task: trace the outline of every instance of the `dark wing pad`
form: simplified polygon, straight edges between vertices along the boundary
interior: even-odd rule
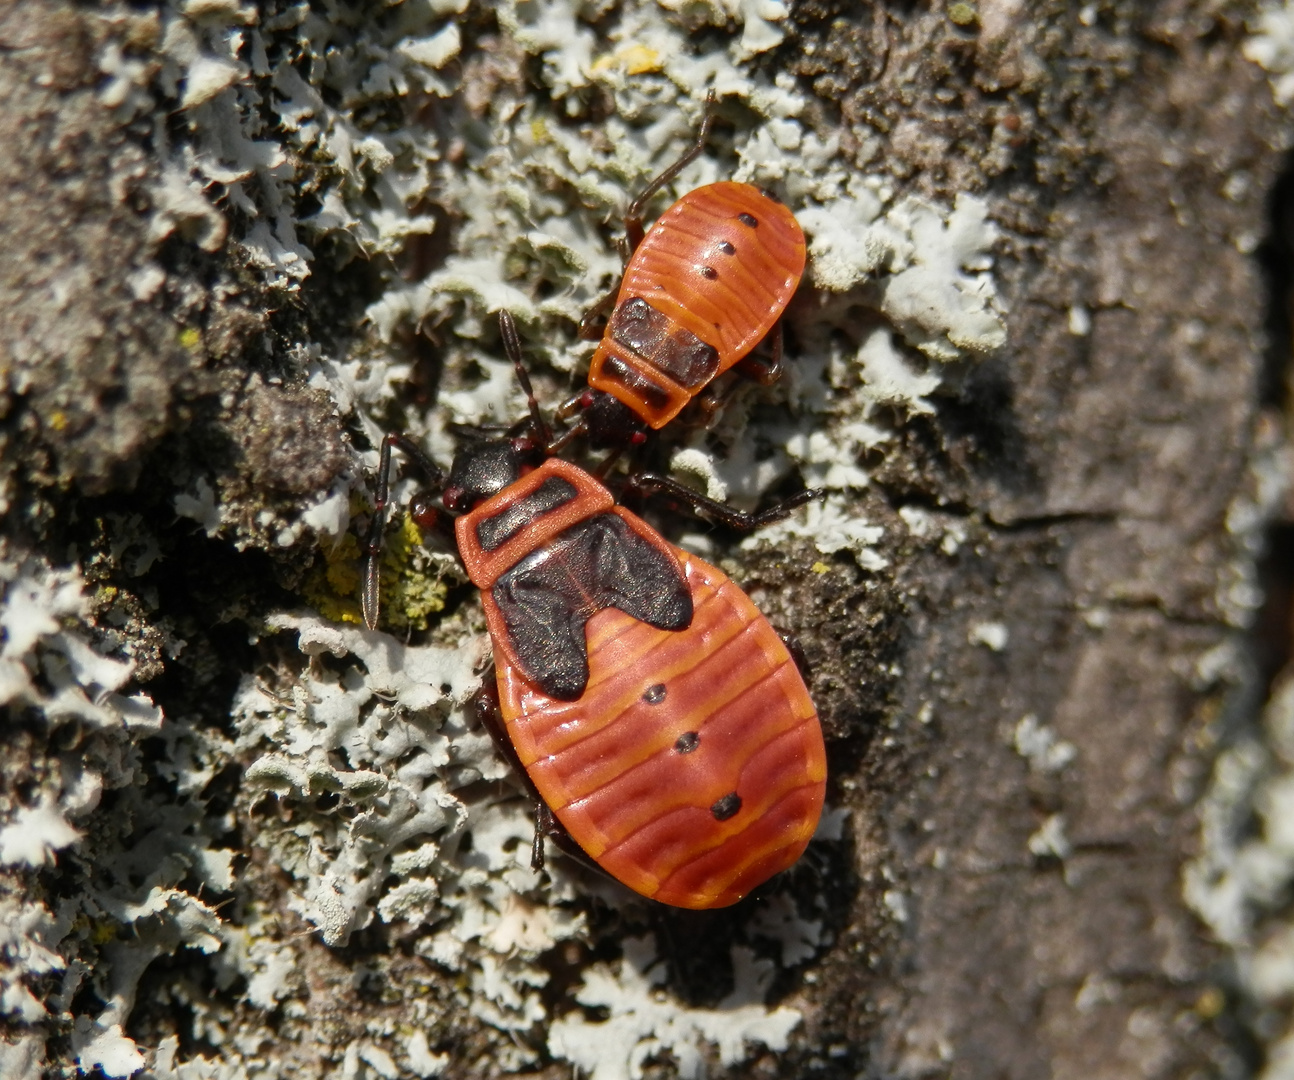
[[[658,370],[689,390],[695,390],[712,379],[718,368],[718,351],[641,298],[633,296],[617,307],[609,323],[609,332],[614,340],[632,350]],[[701,271],[710,270],[709,278],[718,277],[712,269],[705,267]]]
[[[605,513],[580,521],[509,569],[494,584],[491,594],[502,615],[510,641],[524,677],[543,693],[558,700],[575,700],[583,694],[589,677],[585,625],[598,610],[611,607],[662,630],[680,630],[690,626],[693,610],[691,595],[678,562],[637,534],[618,514]]]

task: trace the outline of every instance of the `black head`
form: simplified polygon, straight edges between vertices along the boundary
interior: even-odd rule
[[[452,512],[465,512],[519,479],[526,465],[537,463],[544,456],[532,438],[521,437],[478,441],[462,448],[455,456],[448,479],[442,493],[442,503]]]
[[[600,390],[592,390],[588,392],[583,415],[590,445],[595,449],[611,449],[640,444],[646,440],[647,428],[637,414],[612,395]]]

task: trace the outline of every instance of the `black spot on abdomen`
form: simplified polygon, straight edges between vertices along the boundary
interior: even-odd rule
[[[742,802],[740,796],[734,791],[723,796],[714,803],[711,808],[711,813],[717,821],[724,821],[729,819],[739,812]]]

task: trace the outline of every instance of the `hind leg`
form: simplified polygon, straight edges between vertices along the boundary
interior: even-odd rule
[[[525,770],[507,734],[500,706],[494,666],[490,666],[484,678],[483,684],[473,697],[471,702],[473,714],[489,734],[497,749],[513,768],[525,786],[534,803],[534,816],[535,826],[531,850],[531,868],[537,872],[545,868],[544,840],[552,840],[561,851],[585,866],[606,874],[570,835],[537,791]]]

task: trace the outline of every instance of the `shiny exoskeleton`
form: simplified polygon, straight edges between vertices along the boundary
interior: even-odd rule
[[[532,425],[521,437],[480,441],[460,451],[447,477],[402,435],[383,441],[377,507],[369,537],[363,601],[365,619],[373,627],[377,617],[377,555],[384,517],[391,448],[398,447],[427,470],[442,507],[421,495],[412,512],[423,527],[452,526],[458,553],[481,595],[494,652],[496,683],[489,691],[509,756],[521,766],[539,803],[534,862],[542,867],[542,836],[551,832],[641,895],[684,908],[729,906],[799,857],[814,832],[822,807],[827,767],[821,730],[804,682],[784,643],[743,592],[718,569],[667,542],[586,471],[547,454],[551,441],[531,395]],[[744,516],[721,507],[723,520],[747,526],[773,520],[815,493],[806,493],[762,515]],[[717,505],[645,476],[639,490],[663,490],[713,514]],[[511,319],[503,316],[504,341],[529,394]]]

